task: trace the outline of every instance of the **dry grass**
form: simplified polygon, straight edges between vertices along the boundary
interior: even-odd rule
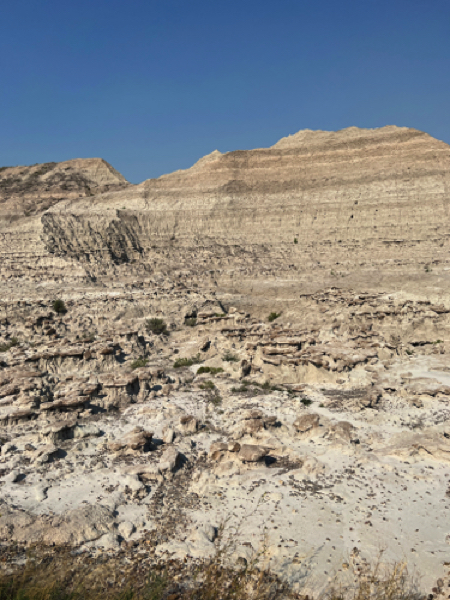
[[[30,555],[22,566],[16,566],[13,572],[0,574],[0,600],[290,600],[410,600],[423,600],[424,596],[417,591],[416,581],[410,576],[404,563],[384,564],[380,559],[375,565],[353,566],[345,573],[345,579],[338,579],[321,594],[307,596],[301,593],[295,593],[275,576],[261,566],[265,555],[264,549],[247,562],[233,565],[234,539],[225,544],[219,531],[216,553],[211,559],[197,562],[168,560],[149,566],[141,556],[135,556],[133,562],[126,557],[101,555],[95,558],[87,555],[75,555],[69,550],[41,550]]]
[[[347,573],[336,580],[326,591],[323,595],[323,600],[420,600],[425,597],[419,590],[415,577],[408,572],[406,562],[400,562],[388,563],[383,561],[383,553],[380,553],[374,564],[369,564],[365,562],[349,565]]]

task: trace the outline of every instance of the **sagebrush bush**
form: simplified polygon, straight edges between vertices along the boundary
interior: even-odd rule
[[[281,313],[273,312],[272,311],[268,317],[268,321],[271,322],[272,322],[281,316]]]
[[[19,341],[17,338],[14,337],[10,339],[10,341],[5,344],[0,344],[0,352],[5,352],[9,350],[9,349],[18,345]]]
[[[167,325],[163,319],[159,318],[151,318],[146,321],[146,328],[151,332],[156,335],[168,335]]]
[[[202,366],[197,371],[197,375],[203,374],[207,373],[213,375],[224,372],[223,368],[219,367],[215,368],[216,367]]]
[[[223,357],[222,357],[224,361],[231,362],[237,362],[240,360],[238,356],[229,351],[227,351]]]
[[[148,358],[142,357],[140,357],[140,358],[131,363],[131,368],[134,369],[140,368],[146,366],[148,362]]]
[[[188,367],[193,365],[195,364],[199,364],[203,361],[202,360],[199,353],[193,357],[189,358],[183,358],[177,359],[174,363],[174,368]]]
[[[205,381],[199,385],[200,389],[205,390],[214,390],[215,388],[215,386],[213,382],[209,380]]]
[[[53,310],[58,314],[65,314],[67,311],[64,301],[60,299],[57,299],[53,301],[52,306]]]

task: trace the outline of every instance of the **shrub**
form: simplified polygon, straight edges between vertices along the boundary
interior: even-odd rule
[[[205,390],[211,390],[215,389],[215,386],[213,382],[209,380],[199,385],[200,389]]]
[[[194,327],[195,326],[197,322],[197,318],[195,317],[191,317],[189,318],[185,318],[185,325],[192,327]]]
[[[82,341],[87,342],[94,342],[97,336],[97,332],[95,331],[91,332],[84,332],[82,336]]]
[[[268,317],[268,321],[271,322],[272,322],[281,316],[281,313],[273,312],[272,311]]]
[[[218,318],[222,318],[226,316],[226,314],[224,313],[216,313],[215,312],[214,317]]]
[[[64,301],[60,299],[56,299],[55,301],[54,299],[52,306],[54,311],[58,314],[65,314],[67,311]]]
[[[18,345],[19,341],[17,338],[14,337],[10,339],[10,341],[5,344],[0,344],[0,352],[5,352],[9,350],[9,349]]]
[[[247,392],[249,388],[245,385],[241,385],[240,387],[236,388],[237,387],[232,387],[231,390],[232,393],[240,393]]]
[[[208,373],[214,375],[224,372],[223,368],[219,367],[217,368],[205,366],[201,366],[197,371],[197,375]]]
[[[223,357],[222,357],[224,361],[231,362],[237,362],[240,360],[238,356],[234,354],[229,351],[227,351]]]
[[[208,402],[212,404],[216,407],[221,405],[222,403],[222,399],[220,395],[216,395],[209,398]]]
[[[310,406],[312,404],[312,400],[311,400],[307,397],[302,397],[300,401],[302,401],[300,402],[306,406]]]
[[[177,359],[174,363],[174,368],[188,367],[193,365],[195,364],[199,364],[203,361],[202,360],[199,353],[197,355],[191,358],[183,358]]]
[[[132,363],[131,364],[131,368],[134,369],[140,368],[146,366],[148,362],[148,358],[142,357],[139,358]]]
[[[294,244],[298,244],[298,239],[296,238],[294,238]]]
[[[168,335],[167,325],[163,319],[157,318],[151,318],[146,321],[146,328],[151,332],[156,335],[164,334],[162,335]]]

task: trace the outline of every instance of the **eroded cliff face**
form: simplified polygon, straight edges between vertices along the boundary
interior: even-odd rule
[[[42,227],[41,216],[44,211],[64,200],[75,202],[82,198],[91,198],[104,191],[122,189],[130,185],[123,176],[104,160],[95,158],[93,159],[76,159],[58,163],[37,164],[32,166],[4,167],[0,169],[0,282],[11,282],[12,287],[17,280],[38,284],[42,282],[79,279],[86,279],[87,274],[79,264],[59,258],[49,252],[42,240]]]
[[[58,163],[53,162],[29,166],[5,167],[0,168],[0,216],[2,220],[38,214],[64,199],[75,199],[93,195],[111,189],[117,189],[129,184],[123,176],[103,159],[93,159],[76,159]]]
[[[214,277],[225,282],[236,269],[243,276],[266,269],[280,271],[342,270],[366,265],[376,270],[382,265],[391,267],[396,262],[406,272],[420,262],[423,270],[430,263],[447,262],[449,238],[448,223],[450,198],[450,147],[420,131],[392,126],[373,130],[351,128],[336,132],[301,132],[281,140],[271,148],[226,153],[214,152],[190,168],[116,192],[79,200],[68,199],[56,205],[42,216],[46,248],[55,255],[90,255],[90,262],[112,256],[125,261],[138,260],[144,265],[168,271],[176,269],[214,270]]]

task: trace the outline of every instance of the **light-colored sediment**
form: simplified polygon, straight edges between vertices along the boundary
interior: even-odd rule
[[[387,127],[377,130],[349,129],[334,133],[305,131],[283,139],[269,149],[210,154],[191,168],[132,186],[103,161],[70,161],[44,168],[36,164],[32,192],[20,188],[26,167],[0,171],[10,181],[0,206],[1,255],[0,360],[0,536],[2,543],[57,542],[88,549],[128,547],[158,556],[205,558],[214,552],[217,527],[226,522],[225,536],[238,524],[234,558],[249,558],[264,545],[271,567],[295,587],[317,589],[349,564],[374,559],[382,549],[387,560],[404,560],[422,576],[422,589],[447,597],[450,544],[450,362],[450,314],[447,210],[450,200],[450,147],[426,134],[406,128]],[[152,316],[165,319],[169,335],[151,333],[145,324]],[[55,314],[51,301],[59,297],[66,302],[67,314]],[[69,192],[54,182],[67,167]],[[176,369],[177,360],[194,357],[196,364]],[[282,314],[269,323],[267,316],[274,311]],[[210,367],[214,372],[197,374],[199,367]]]

